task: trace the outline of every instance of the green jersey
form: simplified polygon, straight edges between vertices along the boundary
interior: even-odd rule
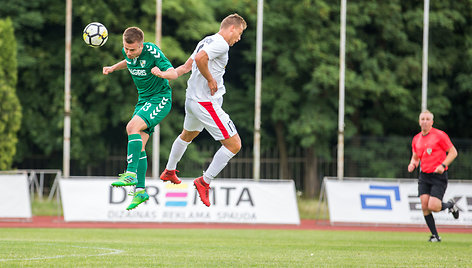
[[[174,67],[164,55],[157,45],[147,42],[143,42],[143,49],[141,53],[137,58],[131,59],[128,58],[123,47],[122,53],[126,61],[128,69],[137,88],[139,96],[139,100],[146,99],[152,99],[153,96],[158,95],[171,96],[171,89],[168,80],[156,76],[151,73],[151,69],[156,66],[162,71],[164,71]]]

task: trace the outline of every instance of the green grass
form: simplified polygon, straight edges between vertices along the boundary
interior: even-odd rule
[[[321,204],[321,207],[319,204],[318,199],[317,199],[298,198],[297,200],[299,213],[301,219],[329,219],[328,211],[326,204]]]
[[[316,267],[320,266],[353,267],[412,267],[419,266],[424,267],[469,266],[472,262],[472,234],[458,234],[442,233],[443,243],[428,243],[426,233],[337,231],[284,230],[159,229],[30,229],[24,228],[12,229],[0,229],[0,267],[180,267]]]
[[[58,214],[62,215],[62,209],[61,204],[57,202],[56,198],[55,198],[50,201],[47,200],[47,198],[40,199],[36,197],[32,203],[31,210],[32,208],[32,214],[36,216],[57,216]]]

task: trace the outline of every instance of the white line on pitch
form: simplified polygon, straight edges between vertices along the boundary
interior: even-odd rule
[[[123,250],[114,249],[108,248],[88,247],[80,246],[70,246],[72,247],[90,249],[104,250],[108,250],[112,252],[108,252],[96,254],[88,255],[73,254],[69,255],[60,255],[44,257],[31,258],[11,259],[0,259],[0,261],[23,261],[38,260],[51,259],[55,259],[69,257],[87,257],[100,256],[118,254],[124,252]]]

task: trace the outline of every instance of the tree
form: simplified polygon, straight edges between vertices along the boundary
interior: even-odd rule
[[[287,159],[295,148],[303,147],[306,152],[307,169],[303,180],[305,184],[296,186],[311,197],[317,192],[323,174],[317,168],[318,159],[333,161],[337,140],[339,49],[339,1],[317,0],[266,0],[264,4],[264,30],[262,100],[262,151],[277,147],[282,165],[281,178],[291,178]],[[345,126],[346,154],[346,175],[393,176],[394,172],[385,168],[391,161],[378,157],[403,156],[402,138],[378,144],[374,141],[366,141],[365,137],[410,137],[417,132],[417,121],[421,100],[421,74],[423,10],[422,1],[372,1],[350,0],[347,5],[346,106]],[[118,149],[124,151],[126,140],[125,126],[136,100],[136,91],[126,71],[114,73],[112,78],[101,75],[101,67],[121,60],[121,34],[126,27],[136,25],[144,29],[146,41],[154,41],[155,0],[115,1],[95,0],[91,9],[89,1],[73,0],[72,74],[72,159],[81,170],[71,170],[71,174],[83,174],[86,167],[92,168]],[[22,126],[18,135],[22,142],[17,145],[16,164],[35,154],[49,159],[46,168],[61,168],[62,148],[64,64],[64,1],[54,0],[21,1],[4,0],[0,6],[0,17],[11,16],[18,40],[18,80],[17,93],[23,107]],[[247,20],[248,26],[241,39],[230,51],[230,59],[225,76],[225,84],[228,90],[224,107],[236,124],[244,147],[252,148],[254,108],[254,80],[256,41],[257,3],[252,0],[177,0],[163,2],[163,35],[161,47],[174,66],[183,64],[201,38],[217,31],[221,20],[230,13],[238,12]],[[472,0],[456,2],[433,1],[430,8],[429,81],[428,107],[435,113],[435,125],[447,131],[452,138],[470,138],[472,127],[470,123],[472,99]],[[173,109],[161,125],[161,166],[166,161],[171,144],[182,128],[187,76],[173,81]],[[94,50],[83,43],[81,35],[84,26],[92,21],[101,21],[110,31],[110,39],[104,47]],[[189,163],[202,163],[203,157],[197,146],[190,146],[182,161],[184,176],[194,176],[199,170],[183,167]],[[355,169],[360,160],[368,161],[369,168]],[[215,144],[211,139],[196,140],[197,145]],[[370,151],[358,150],[363,146]]]
[[[112,77],[101,75],[102,66],[109,65],[121,60],[122,34],[127,26],[139,26],[145,33],[145,41],[154,42],[155,1],[148,0],[137,3],[130,1],[108,1],[98,0],[93,3],[94,8],[90,8],[90,1],[73,1],[71,104],[72,109],[71,158],[76,164],[72,166],[71,175],[83,174],[86,170],[94,167],[112,153],[116,154],[116,148],[125,148],[126,140],[125,126],[128,121],[137,98],[135,86],[126,71],[114,73]],[[21,129],[19,135],[23,141],[18,147],[17,163],[33,155],[40,155],[50,159],[43,168],[60,168],[62,160],[64,93],[64,57],[65,1],[46,1],[20,2],[12,0],[5,0],[0,7],[0,17],[10,14],[17,31],[22,33],[19,37],[19,61],[20,79],[18,94],[25,110]],[[197,40],[207,33],[217,31],[218,25],[210,15],[212,11],[199,1],[182,1],[164,1],[163,11],[163,37],[161,43],[164,52],[175,66],[184,62],[190,54]],[[182,111],[174,111],[183,105],[185,98],[185,82],[183,78],[172,83],[174,90],[174,110],[169,117],[163,121],[161,159],[167,156],[171,145],[181,127]],[[99,21],[105,25],[109,31],[109,40],[103,47],[96,49],[86,46],[82,39],[82,27],[93,21]],[[187,156],[198,158],[191,147]]]
[[[307,196],[314,196],[320,186],[317,168],[317,157],[329,155],[332,142],[331,137],[335,136],[337,117],[337,84],[339,24],[336,20],[339,9],[336,4],[325,1],[302,1],[292,2],[273,0],[266,3],[264,18],[263,91],[263,110],[266,111],[263,125],[268,133],[273,132],[279,149],[279,154],[283,159],[295,148],[301,146],[307,150],[304,184],[297,187],[304,189]]]
[[[16,95],[17,71],[17,63],[16,58],[17,48],[11,19],[7,18],[8,19],[0,19],[0,62],[3,62],[0,66],[0,170],[6,170],[10,169],[16,152],[16,145],[18,141],[17,133],[20,128],[21,120],[21,107],[18,99]]]

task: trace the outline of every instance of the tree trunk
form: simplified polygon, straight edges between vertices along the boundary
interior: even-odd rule
[[[279,121],[275,124],[275,129],[277,141],[277,146],[279,154],[279,178],[282,179],[290,179],[290,172],[288,162],[288,154],[286,146],[284,131],[284,126],[283,122]]]
[[[305,197],[309,198],[313,198],[319,193],[320,189],[320,181],[318,175],[317,158],[315,154],[315,147],[311,147],[307,149],[306,154],[305,176],[304,183],[304,193]]]

